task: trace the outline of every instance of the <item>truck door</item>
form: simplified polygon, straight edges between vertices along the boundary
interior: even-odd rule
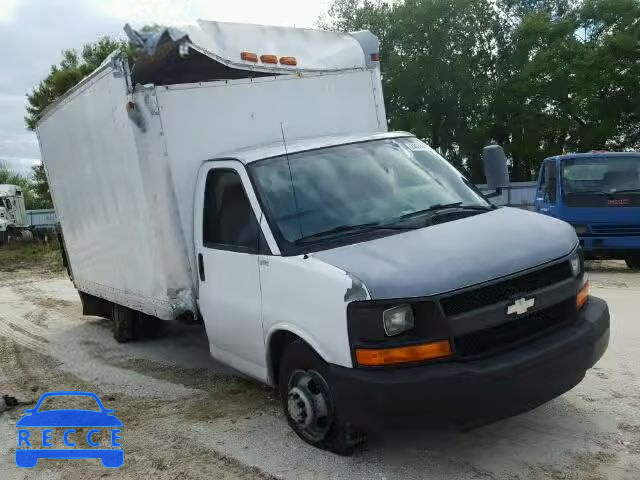
[[[199,279],[199,296],[198,303],[206,328],[212,356],[247,374],[265,380],[266,374],[265,349],[261,315],[261,295],[259,273],[259,254],[262,243],[257,214],[260,210],[243,165],[235,161],[216,161],[205,165],[200,173],[196,190],[194,220],[195,250]]]
[[[557,185],[557,176],[556,161],[553,159],[546,159],[542,165],[536,196],[536,208],[538,212],[555,217],[556,211],[558,186]]]

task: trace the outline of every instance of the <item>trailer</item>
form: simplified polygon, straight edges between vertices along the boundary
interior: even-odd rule
[[[58,220],[54,209],[34,209],[26,211],[27,220],[30,229],[34,237],[35,238],[41,241],[48,242],[51,238],[55,238],[57,233],[56,228]]]

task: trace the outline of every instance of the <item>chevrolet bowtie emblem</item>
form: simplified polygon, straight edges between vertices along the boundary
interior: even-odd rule
[[[513,315],[511,314],[521,315],[527,312],[531,308],[535,305],[535,298],[531,298],[527,299],[523,297],[515,300],[513,304],[507,306],[507,315]]]

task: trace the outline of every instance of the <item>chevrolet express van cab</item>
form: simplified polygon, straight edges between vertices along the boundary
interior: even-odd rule
[[[494,207],[438,153],[408,132],[387,132],[381,89],[377,40],[367,32],[347,34],[200,21],[199,26],[169,30],[150,39],[128,32],[145,49],[131,73],[123,57],[115,55],[41,118],[37,131],[52,193],[61,224],[70,273],[82,299],[85,314],[112,316],[117,340],[134,339],[141,321],[152,317],[169,320],[187,316],[203,320],[213,358],[279,390],[287,423],[305,442],[338,453],[348,453],[373,427],[418,422],[473,425],[526,411],[556,397],[577,385],[608,347],[609,315],[605,302],[589,295],[582,254],[574,229],[563,221],[516,209]]]

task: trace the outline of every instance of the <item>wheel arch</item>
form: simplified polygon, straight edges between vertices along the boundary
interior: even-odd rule
[[[302,330],[291,325],[275,325],[269,332],[267,336],[266,347],[267,380],[269,385],[276,387],[278,383],[280,360],[287,345],[298,340],[302,341],[318,355],[321,359],[327,363],[332,363],[324,350],[313,340],[311,336]]]

